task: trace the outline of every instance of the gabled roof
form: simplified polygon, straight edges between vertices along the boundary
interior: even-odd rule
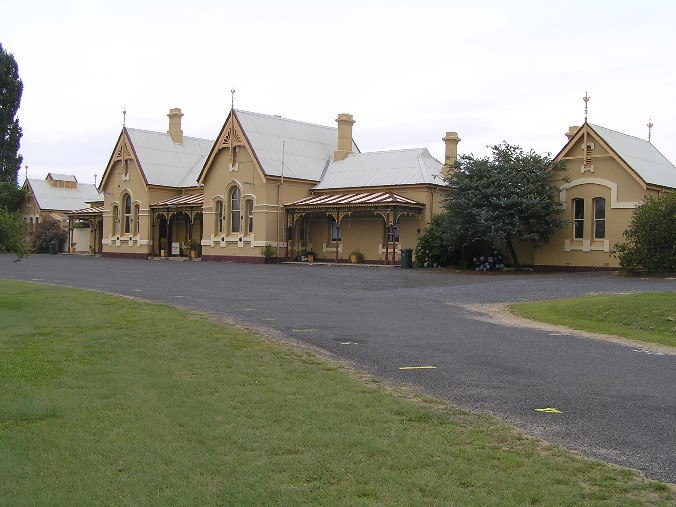
[[[426,148],[411,149],[349,154],[344,160],[331,162],[321,180],[313,189],[318,190],[344,188],[358,188],[426,184],[442,185],[441,173],[442,163],[432,157]]]
[[[26,184],[30,190],[39,208],[43,210],[74,211],[86,207],[88,202],[95,201],[102,198],[95,185],[91,184],[78,183],[75,187],[71,188],[57,187],[51,185],[49,181],[37,179],[27,179]]]
[[[647,183],[667,187],[676,188],[676,167],[668,160],[648,141],[639,138],[614,131],[597,125],[589,124],[590,128],[600,137]]]
[[[47,178],[47,179],[51,178],[52,180],[59,181],[64,181],[73,182],[77,183],[77,178],[73,175],[62,174],[56,173],[48,173]]]
[[[183,143],[175,143],[168,133],[154,132],[136,129],[125,128],[147,184],[168,187],[197,187],[197,178],[213,144],[214,140],[209,140],[184,136]]]
[[[328,163],[332,160],[337,144],[337,127],[320,126],[284,118],[239,110],[235,110],[235,115],[264,173],[271,176],[282,176],[290,178],[319,181]],[[353,141],[353,151],[360,151]],[[282,158],[285,166],[282,172]]]

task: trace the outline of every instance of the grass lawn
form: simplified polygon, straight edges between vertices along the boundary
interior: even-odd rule
[[[531,303],[510,304],[509,309],[516,315],[530,319],[580,330],[609,334],[662,345],[676,346],[676,292],[664,292],[609,296],[596,296]]]
[[[435,399],[406,397],[376,381],[360,379],[346,368],[262,339],[247,331],[187,311],[93,292],[0,280],[0,505],[502,505],[672,505],[676,499],[669,486],[645,480],[635,472],[579,457],[557,447],[524,436],[495,419],[461,412]]]

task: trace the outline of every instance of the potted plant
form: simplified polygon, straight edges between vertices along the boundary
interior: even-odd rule
[[[272,245],[268,243],[262,248],[261,249],[261,254],[264,258],[264,262],[267,264],[272,263],[272,260],[276,253],[275,250]]]
[[[70,252],[71,254],[75,254],[76,252],[76,247],[77,243],[75,242],[71,242],[70,247]]]
[[[161,257],[166,257],[167,255],[167,249],[166,251],[167,243],[167,239],[168,238],[164,237],[162,239],[161,237],[159,241],[160,245],[160,253]]]
[[[198,254],[200,243],[196,238],[192,238],[190,241],[190,254],[193,259],[198,257]]]
[[[313,262],[314,260],[315,254],[312,250],[308,250],[306,253],[307,262]]]
[[[350,261],[353,263],[362,263],[364,259],[364,255],[361,253],[359,249],[354,249],[350,254]]]

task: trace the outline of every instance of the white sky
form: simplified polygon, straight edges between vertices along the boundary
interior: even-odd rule
[[[652,142],[671,162],[676,164],[676,3],[672,0],[557,1],[341,0],[334,2],[309,1],[153,0],[0,0],[0,44],[17,59],[24,90],[18,117],[24,133],[20,150],[30,178],[44,178],[48,172],[75,174],[80,182],[100,181],[122,126],[122,109],[127,109],[127,127],[166,132],[170,107],[183,109],[183,132],[188,136],[215,139],[227,115],[234,85],[236,108],[334,127],[338,112],[352,113],[356,121],[352,135],[362,152],[409,147],[427,147],[436,158],[443,161],[443,134],[456,130],[461,138],[459,153],[489,154],[487,147],[504,141],[543,153],[555,154],[563,147],[568,126],[584,122],[584,93],[589,92],[589,122],[646,139],[648,120],[653,120]]]

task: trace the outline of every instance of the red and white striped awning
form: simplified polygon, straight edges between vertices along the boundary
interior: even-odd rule
[[[104,206],[100,205],[101,206],[94,206],[66,213],[68,215],[96,215],[103,214]]]
[[[189,194],[170,198],[150,205],[154,207],[190,206],[194,207],[197,206],[202,207],[203,203],[203,194]]]
[[[370,193],[355,193],[341,194],[319,195],[311,196],[285,205],[286,208],[309,208],[316,207],[320,208],[333,207],[341,208],[346,207],[392,206],[401,205],[409,207],[418,207],[423,208],[425,204],[391,192],[374,192]]]

